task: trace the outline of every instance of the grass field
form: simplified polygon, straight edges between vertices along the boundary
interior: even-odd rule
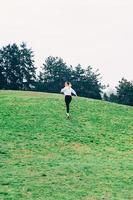
[[[73,100],[71,106],[71,116],[70,120],[66,120],[65,113],[64,100],[62,95],[30,92],[0,91],[0,200],[90,200],[133,200],[133,108],[131,107],[108,103],[108,102],[76,97]]]

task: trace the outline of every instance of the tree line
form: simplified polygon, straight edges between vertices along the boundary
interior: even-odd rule
[[[44,92],[59,93],[65,81],[70,81],[79,96],[97,99],[102,99],[109,101],[129,105],[133,105],[133,83],[123,78],[119,83],[119,84],[116,88],[118,93],[109,95],[105,94],[102,95],[102,90],[104,86],[102,85],[101,80],[101,75],[97,69],[95,72],[91,66],[84,67],[79,64],[75,67],[67,65],[62,58],[49,56],[44,62],[39,73],[37,75],[34,58],[34,53],[31,48],[28,48],[26,44],[22,43],[18,45],[14,43],[0,48],[0,89],[25,90],[32,90]]]

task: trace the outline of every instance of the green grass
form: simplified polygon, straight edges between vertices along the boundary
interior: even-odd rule
[[[60,95],[52,94],[30,92],[0,91],[0,200],[65,200],[133,200],[133,108],[101,101],[83,98],[73,98],[71,106],[71,119],[67,120],[65,116],[64,97]]]

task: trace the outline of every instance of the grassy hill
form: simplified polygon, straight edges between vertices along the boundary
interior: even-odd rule
[[[22,92],[0,91],[0,200],[65,200],[133,200],[133,108],[101,101],[77,97],[73,98],[71,106],[71,119],[67,120],[65,116],[64,97],[61,95],[30,92]]]

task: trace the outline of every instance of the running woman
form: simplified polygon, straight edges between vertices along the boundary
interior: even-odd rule
[[[72,99],[72,95],[73,93],[76,97],[77,96],[76,92],[73,90],[71,86],[72,86],[70,82],[65,82],[65,86],[62,90],[61,88],[61,93],[64,93],[65,96],[66,110],[67,111],[66,114],[69,119],[69,105]]]

